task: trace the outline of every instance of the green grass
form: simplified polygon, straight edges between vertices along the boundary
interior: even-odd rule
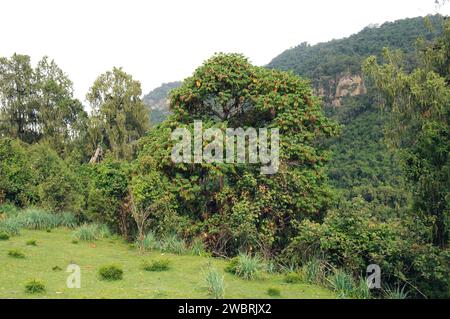
[[[205,287],[204,269],[211,266],[223,273],[226,286],[226,298],[268,298],[268,288],[275,287],[281,290],[283,298],[337,298],[334,292],[320,286],[300,283],[294,285],[285,283],[283,275],[270,274],[261,279],[249,281],[223,271],[228,262],[223,260],[189,255],[177,255],[153,251],[146,253],[145,259],[156,260],[163,258],[170,260],[170,270],[161,272],[148,272],[142,269],[142,256],[136,248],[131,249],[127,243],[120,239],[111,238],[100,239],[94,242],[81,241],[76,245],[72,244],[72,231],[58,228],[49,233],[44,230],[22,230],[21,236],[12,237],[7,241],[0,241],[0,299],[5,298],[211,298]],[[122,280],[112,282],[99,280],[98,271],[100,267],[112,264],[119,266],[124,271]],[[71,262],[81,267],[81,289],[70,289],[66,287],[66,281],[69,274],[65,272],[66,268]],[[26,294],[24,284],[36,278],[45,282],[45,292],[38,294]],[[27,256],[23,259],[9,258],[8,251],[16,249],[21,251]],[[24,245],[29,240],[37,240],[40,244],[36,247]],[[54,271],[55,264],[59,266],[63,271]]]

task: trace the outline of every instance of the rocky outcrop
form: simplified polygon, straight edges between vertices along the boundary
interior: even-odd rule
[[[323,98],[325,102],[325,104],[334,106],[335,107],[340,107],[342,104],[342,98],[349,96],[356,96],[361,95],[366,93],[367,91],[362,78],[360,74],[341,74],[335,78],[329,79],[324,79],[317,85],[315,90],[317,95]]]

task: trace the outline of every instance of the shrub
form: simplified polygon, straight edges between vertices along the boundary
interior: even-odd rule
[[[384,298],[389,299],[407,299],[409,292],[404,289],[406,289],[406,285],[404,285],[401,289],[400,286],[397,286],[393,288],[389,286],[388,286],[384,289],[383,290],[383,294]]]
[[[25,258],[24,252],[23,254],[21,251],[15,249],[13,250],[8,251],[8,256],[15,258]]]
[[[36,294],[45,292],[45,284],[41,281],[37,280],[33,280],[28,282],[25,284],[25,292],[29,294]]]
[[[78,240],[74,239],[72,240],[72,244],[77,244],[80,242]]]
[[[0,221],[0,232],[5,233],[10,236],[16,236],[20,235],[20,230],[22,226],[22,225],[19,219],[15,217]]]
[[[110,237],[109,236],[111,235],[109,230],[106,225],[92,224],[83,224],[75,230],[72,236],[74,240],[89,241],[97,240],[97,239]]]
[[[36,240],[28,240],[26,243],[27,246],[37,246],[37,244]]]
[[[0,232],[0,240],[9,240],[10,236],[6,233],[4,232]]]
[[[144,270],[154,272],[165,271],[169,269],[170,261],[167,259],[159,259],[161,260],[156,260],[149,263],[150,262],[144,262],[143,267]]]
[[[208,292],[211,297],[215,299],[223,299],[225,295],[225,291],[224,276],[220,274],[218,270],[214,268],[211,268],[206,272],[205,277],[205,281]]]
[[[62,271],[62,268],[58,266],[55,266],[51,269],[54,271]]]
[[[36,230],[51,229],[58,227],[59,223],[59,220],[57,215],[41,209],[34,208],[30,208],[20,213],[19,218],[24,228]]]
[[[354,291],[355,287],[354,279],[353,279],[352,275],[349,274],[342,270],[338,269],[330,276],[327,279],[332,289],[338,293],[340,297],[344,298],[352,295]]]
[[[281,291],[277,288],[271,288],[273,287],[269,288],[268,287],[267,293],[269,296],[276,297],[281,295]]]
[[[123,278],[123,270],[119,267],[114,265],[110,265],[108,266],[104,266],[99,269],[98,273],[100,277],[101,280],[109,281],[113,281],[120,280]]]
[[[291,272],[287,274],[286,274],[284,278],[284,281],[287,283],[293,284],[302,282],[303,280],[303,279],[302,275],[297,272]]]
[[[262,261],[259,257],[246,254],[240,254],[240,255],[232,259],[226,268],[226,272],[227,271],[247,280],[255,279],[264,267],[264,265]]]

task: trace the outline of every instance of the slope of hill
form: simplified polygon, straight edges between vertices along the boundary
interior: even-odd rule
[[[410,66],[415,65],[414,55],[416,39],[422,36],[429,39],[441,32],[443,17],[439,15],[420,17],[388,22],[381,25],[372,25],[349,37],[311,46],[306,42],[285,51],[271,61],[267,67],[285,70],[291,70],[298,75],[309,78],[312,82],[317,94],[323,96],[326,103],[336,106],[341,106],[341,100],[344,96],[364,94],[366,90],[361,77],[361,62],[370,55],[380,56],[384,46],[393,49],[401,49],[405,54]]]
[[[180,86],[182,82],[176,81],[176,82],[163,83],[160,87],[156,88],[144,96],[143,100],[146,106],[148,107],[150,115],[150,119],[152,126],[161,122],[170,114],[168,96],[171,90]]]

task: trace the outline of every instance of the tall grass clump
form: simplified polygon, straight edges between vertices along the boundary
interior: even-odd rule
[[[60,227],[64,227],[72,229],[77,227],[78,225],[78,221],[76,217],[73,213],[68,212],[64,212],[62,213],[57,215],[58,219],[58,224]]]
[[[341,298],[346,298],[352,296],[355,288],[355,284],[353,276],[349,274],[343,270],[337,268],[334,273],[327,278],[327,280],[334,291],[336,291]]]
[[[160,241],[159,248],[162,252],[177,254],[181,255],[187,251],[186,244],[184,240],[180,238],[175,234],[170,234],[162,237],[164,238]]]
[[[205,281],[208,292],[212,299],[223,299],[225,296],[225,288],[224,277],[218,270],[214,268],[211,268],[206,272],[205,277]]]
[[[22,224],[20,220],[16,217],[13,217],[2,220],[0,220],[0,232],[4,233],[10,236],[16,236],[20,235],[20,230],[22,226]]]
[[[51,229],[55,228],[59,226],[59,220],[57,215],[41,209],[35,208],[30,208],[20,213],[18,216],[23,227],[29,229],[36,230]]]
[[[260,273],[264,268],[264,264],[261,258],[257,256],[252,256],[248,254],[241,253],[241,254],[231,260],[226,268],[226,271],[234,274],[242,278],[247,280],[256,279]]]
[[[199,238],[195,238],[192,242],[189,248],[190,254],[196,256],[204,256],[207,254],[206,251],[203,241]]]
[[[9,218],[16,217],[18,213],[18,210],[14,205],[10,204],[3,204],[1,205],[0,206],[0,215],[3,215],[4,218]]]
[[[11,250],[8,251],[8,256],[15,258],[21,259],[25,258],[25,257],[24,253],[19,250],[15,249]]]
[[[383,290],[383,294],[384,298],[389,299],[407,299],[409,293],[406,289],[406,285],[402,286],[404,287],[396,286],[394,287],[388,286],[384,289]]]
[[[324,264],[318,259],[314,258],[305,263],[301,269],[303,276],[306,281],[311,284],[319,284],[324,282],[325,276],[325,268]]]
[[[371,298],[371,294],[370,289],[367,283],[365,278],[360,277],[357,285],[354,290],[353,295],[354,298],[361,299],[369,299]]]
[[[143,241],[143,245],[145,249],[150,250],[155,250],[160,249],[160,243],[156,236],[154,232],[148,232]]]
[[[104,238],[110,237],[111,234],[107,226],[102,224],[83,224],[74,231],[72,235],[73,240],[87,241],[91,241],[99,239]]]

